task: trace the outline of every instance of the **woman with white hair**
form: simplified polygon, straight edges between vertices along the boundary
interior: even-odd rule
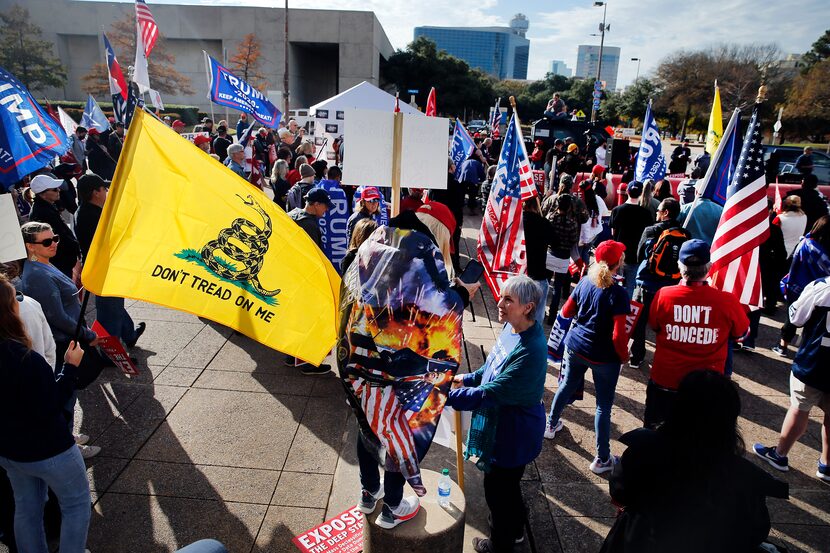
[[[485,472],[484,481],[485,496],[491,516],[491,530],[489,539],[474,538],[474,550],[479,553],[513,551],[513,544],[523,541],[523,527],[526,513],[520,486],[525,467],[537,457],[542,448],[542,435],[545,425],[545,410],[542,402],[547,364],[547,347],[541,324],[535,320],[536,308],[543,300],[540,286],[526,275],[517,275],[507,280],[502,287],[498,304],[498,319],[505,326],[482,367],[474,373],[454,376],[454,384],[460,386],[450,392],[447,405],[459,410],[473,411],[465,458],[478,457],[477,467]]]

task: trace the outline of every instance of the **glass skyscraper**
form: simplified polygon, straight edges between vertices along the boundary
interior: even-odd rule
[[[477,68],[499,79],[527,79],[530,41],[524,36],[527,29],[527,19],[519,13],[511,23],[511,27],[415,27],[414,38],[426,37],[434,41],[439,49],[465,61],[473,68]]]

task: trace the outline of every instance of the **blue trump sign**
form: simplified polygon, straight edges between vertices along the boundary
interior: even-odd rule
[[[665,158],[662,152],[662,145],[658,128],[653,116],[651,109],[651,102],[649,102],[645,116],[641,142],[637,156],[635,174],[635,180],[642,182],[648,179],[653,179],[656,181],[664,178],[666,174],[666,163]]]
[[[25,176],[49,164],[55,157],[64,154],[68,147],[68,140],[65,132],[58,122],[48,115],[32,97],[24,85],[0,66],[0,184],[8,188]]]
[[[251,114],[252,118],[268,128],[277,129],[282,114],[279,109],[270,102],[268,98],[245,81],[234,75],[209,55],[209,60],[211,79],[209,98],[212,102]]]
[[[452,141],[450,148],[450,156],[456,168],[455,173],[456,180],[460,178],[461,168],[461,163],[467,159],[473,152],[475,148],[475,144],[468,132],[460,122],[456,120]]]
[[[317,186],[327,191],[330,197],[333,206],[318,220],[322,236],[323,252],[339,272],[340,261],[344,258],[348,248],[348,237],[347,226],[349,215],[349,207],[345,193],[337,181],[325,179],[320,181]]]

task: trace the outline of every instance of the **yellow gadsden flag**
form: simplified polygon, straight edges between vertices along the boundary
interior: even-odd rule
[[[716,81],[713,104],[710,116],[705,146],[705,151],[714,156],[723,135],[723,124],[719,88]]]
[[[270,347],[315,364],[322,362],[336,340],[340,278],[330,262],[303,230],[268,197],[162,123],[137,109],[104,208],[82,275],[84,286],[95,294],[144,300],[195,314],[229,326]]]

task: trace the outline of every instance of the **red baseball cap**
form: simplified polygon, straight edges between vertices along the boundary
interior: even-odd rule
[[[613,266],[619,263],[626,249],[625,245],[623,243],[611,240],[606,240],[598,245],[595,250],[595,257],[598,262],[602,261],[611,266]]]
[[[174,121],[173,122],[171,126],[174,128],[178,128],[186,126],[184,125],[186,124],[182,121],[178,119]]]
[[[210,143],[210,138],[207,136],[201,135],[197,135],[194,139],[194,144],[198,146],[205,143]]]
[[[88,134],[91,135],[100,135],[100,131],[96,128],[93,127],[88,130]]]
[[[448,230],[451,235],[455,232],[456,226],[456,220],[449,208],[444,204],[439,202],[431,201],[420,206],[416,211],[430,215],[443,224]]]
[[[368,187],[363,190],[361,194],[361,200],[368,201],[380,201],[381,196],[377,188],[373,187]]]
[[[601,165],[595,165],[592,169],[591,174],[592,172],[592,176],[594,176],[601,177],[604,172],[605,172],[606,168],[605,166]]]

